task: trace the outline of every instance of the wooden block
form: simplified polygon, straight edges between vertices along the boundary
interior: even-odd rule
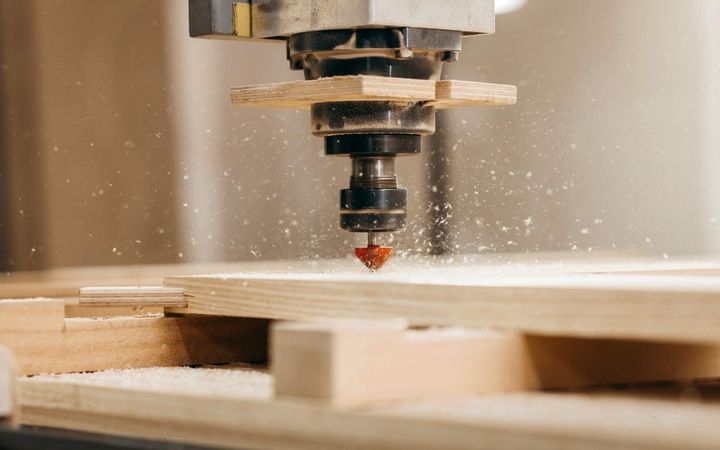
[[[491,328],[533,334],[602,338],[658,340],[685,342],[720,342],[720,277],[698,277],[560,273],[553,268],[514,269],[506,264],[500,269],[482,264],[459,266],[393,261],[398,267],[389,267],[381,273],[366,273],[351,262],[332,261],[325,265],[290,266],[285,270],[268,270],[265,265],[249,266],[243,273],[165,278],[165,286],[185,288],[188,295],[188,308],[177,312],[305,321],[335,318],[383,319],[404,318],[413,326],[456,326],[472,328]]]
[[[341,410],[317,403],[272,399],[272,376],[263,373],[239,369],[155,368],[23,378],[18,381],[23,424],[193,444],[210,447],[307,450],[338,448],[360,450],[440,449],[447,450],[545,450],[568,449],[599,450],[637,449],[648,450],[715,450],[720,442],[720,410],[716,399],[697,402],[613,393],[581,394],[555,393],[526,393],[467,396],[361,409]]]
[[[273,326],[272,341],[272,369],[275,380],[275,392],[277,396],[303,397],[321,399],[337,406],[355,406],[381,401],[402,400],[517,389],[518,379],[523,377],[521,361],[517,354],[522,341],[513,335],[454,330],[408,331],[394,322],[374,321],[341,321],[320,323],[281,323]]]
[[[273,326],[271,355],[276,395],[319,399],[337,406],[357,406],[377,402],[508,391],[593,386],[602,384],[711,378],[720,376],[720,345],[689,345],[663,343],[540,337],[509,333],[455,329],[407,330],[395,321],[338,321],[318,323],[280,323]]]
[[[240,87],[233,88],[231,92],[231,101],[235,105],[263,107],[306,108],[315,103],[353,101],[402,101],[412,102],[435,100],[435,81],[371,76],[340,76],[313,80],[306,80]]]
[[[174,307],[183,308],[187,306],[187,301],[185,297],[184,290],[179,288],[170,288],[159,286],[132,286],[128,287],[85,287],[80,289],[79,294],[79,306],[120,306],[143,307]]]
[[[14,358],[12,352],[7,348],[0,346],[0,423],[11,421],[14,415],[15,395],[15,384],[16,370]]]
[[[436,87],[436,101],[432,103],[439,108],[461,107],[474,106],[493,106],[514,105],[517,101],[517,86],[468,81],[452,80],[442,80],[437,82]]]
[[[201,317],[164,317],[160,316],[118,317],[103,319],[79,318],[64,319],[64,302],[60,300],[37,299],[33,300],[0,300],[0,344],[10,348],[16,355],[20,374],[57,373],[100,370],[114,368],[165,366],[265,360],[267,347],[267,322],[262,320]]]
[[[55,332],[61,332],[64,327],[64,313],[65,301],[57,299],[25,299],[23,300],[0,300],[0,334],[11,333],[18,333],[39,331],[48,333]],[[4,344],[0,339],[0,345]]]

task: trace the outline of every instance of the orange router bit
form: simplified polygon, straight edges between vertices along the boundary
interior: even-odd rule
[[[376,233],[372,232],[368,232],[368,243],[367,247],[359,247],[355,248],[355,255],[362,263],[372,271],[376,271],[383,267],[383,266],[393,254],[394,248],[387,246],[381,246],[376,243]]]

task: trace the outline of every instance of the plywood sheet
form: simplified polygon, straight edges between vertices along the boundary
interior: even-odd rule
[[[307,80],[238,87],[232,89],[231,100],[234,105],[251,106],[293,108],[304,108],[316,103],[351,101],[427,101],[435,99],[435,81],[371,76],[340,76],[313,80]]]
[[[187,309],[179,312],[306,321],[330,318],[403,318],[418,326],[458,326],[512,330],[527,333],[569,336],[681,341],[720,341],[720,278],[711,276],[685,276],[625,275],[608,272],[642,270],[668,270],[675,266],[665,263],[522,263],[494,263],[486,261],[449,262],[422,260],[398,260],[380,273],[369,273],[360,269],[354,261],[338,261],[286,263],[286,267],[274,271],[263,265],[248,265],[246,271],[223,274],[165,278],[165,286],[184,288],[189,296]],[[703,269],[720,266],[716,261],[693,265],[684,265],[684,269]]]
[[[516,104],[517,88],[513,86],[481,82],[450,80],[439,81],[359,75],[354,75],[276,83],[236,87],[231,90],[231,100],[234,105],[256,107],[307,108],[316,103],[356,101],[430,102],[433,106],[444,108],[460,106],[499,106]]]
[[[544,450],[563,448],[580,448],[588,450],[623,449],[716,449],[720,444],[720,409],[716,404],[605,394],[529,393],[462,397],[364,409],[338,409],[311,402],[272,400],[272,378],[266,373],[243,369],[208,369],[164,368],[25,378],[19,380],[19,402],[25,424],[234,448],[283,449],[465,449],[494,450],[500,448]]]
[[[517,100],[517,86],[469,81],[455,80],[442,80],[437,82],[436,87],[436,100],[435,105],[440,108],[475,106],[493,106],[514,105]]]
[[[168,288],[160,286],[133,286],[119,287],[84,287],[80,289],[78,298],[80,306],[120,306],[141,308],[150,307],[187,307],[187,302],[183,289],[173,288]]]

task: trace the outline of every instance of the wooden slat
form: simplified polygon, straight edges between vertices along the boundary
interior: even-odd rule
[[[720,409],[717,405],[601,394],[530,393],[464,397],[358,410],[340,410],[316,403],[272,399],[272,380],[269,375],[245,370],[192,369],[166,368],[103,373],[32,377],[19,380],[19,399],[24,424],[233,448],[284,449],[401,449],[496,450],[500,448],[519,450],[555,450],[561,448],[591,450],[629,449],[652,450],[682,449],[686,450],[715,449],[720,445]]]
[[[15,390],[14,386],[16,374],[16,368],[12,352],[7,348],[0,346],[0,423],[11,421],[14,414],[15,394]]]
[[[303,108],[308,107],[315,103],[349,101],[407,101],[412,102],[433,100],[435,96],[435,81],[371,76],[340,76],[337,77],[238,87],[231,89],[231,100],[234,105],[269,107],[294,108]]]
[[[455,80],[442,80],[437,82],[436,87],[436,101],[432,103],[439,108],[461,107],[474,106],[497,106],[514,105],[517,101],[517,86],[478,82]]]
[[[62,300],[37,299],[33,300],[0,300],[0,344],[10,348],[16,356],[20,374],[56,373],[99,370],[116,368],[164,366],[262,360],[266,359],[266,342],[267,323],[261,320],[200,317],[118,317],[103,319],[79,318],[64,319],[64,304]]]
[[[578,275],[556,272],[551,268],[526,270],[476,265],[448,267],[408,263],[394,271],[373,274],[341,269],[340,263],[327,270],[309,266],[304,272],[291,270],[272,272],[261,270],[217,276],[171,277],[165,280],[165,286],[184,288],[189,296],[187,313],[253,317],[303,321],[331,318],[368,318],[373,319],[406,318],[412,326],[458,326],[474,328],[496,328],[527,333],[569,336],[680,341],[720,341],[720,278],[705,277],[605,275]]]
[[[130,286],[126,287],[84,287],[79,290],[79,306],[120,306],[143,307],[174,307],[183,308],[187,306],[187,302],[183,289],[158,286]]]
[[[0,280],[0,299],[44,297],[56,298],[65,297],[77,297],[80,288],[87,286],[121,286],[144,285],[158,285],[162,284],[163,277],[171,275],[189,275],[201,273],[228,272],[239,270],[244,264],[232,263],[215,263],[213,264],[180,264],[86,267],[64,268],[45,271],[12,272],[3,274]]]
[[[407,330],[397,321],[335,321],[323,323],[280,323],[273,326],[272,339],[273,371],[276,395],[319,399],[337,406],[356,406],[380,402],[470,394],[554,388],[571,388],[616,383],[632,383],[652,381],[685,380],[720,377],[720,345],[702,345],[525,336],[516,333],[462,330],[458,329]]]

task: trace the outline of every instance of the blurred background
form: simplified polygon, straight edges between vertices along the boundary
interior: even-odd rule
[[[308,112],[232,108],[229,101],[230,86],[300,79],[301,74],[289,70],[283,45],[189,39],[186,0],[0,0],[0,269],[7,271],[86,265],[334,257],[348,255],[355,238],[337,227],[337,199],[349,176],[348,160],[323,156],[321,138],[310,137]],[[427,140],[423,155],[399,160],[400,181],[409,191],[409,226],[393,243],[408,254],[565,251],[580,252],[617,251],[669,256],[717,253],[720,249],[720,4],[717,0],[528,0],[520,9],[497,16],[497,34],[465,40],[460,62],[448,65],[445,77],[519,85],[519,103],[515,107],[453,110],[441,114],[438,134]]]

